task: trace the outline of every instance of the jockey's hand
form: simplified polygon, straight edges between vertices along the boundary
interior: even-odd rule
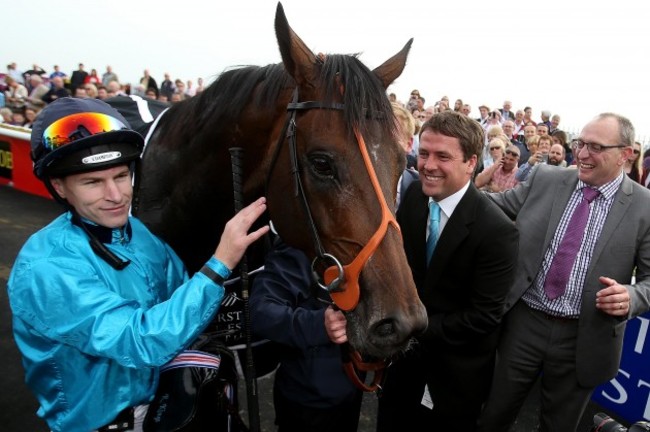
[[[233,218],[229,220],[225,226],[223,234],[214,254],[215,258],[219,260],[223,263],[230,269],[234,269],[241,259],[248,246],[249,246],[264,235],[269,231],[269,226],[267,225],[251,233],[248,232],[253,224],[266,210],[266,199],[262,197],[238,212]]]

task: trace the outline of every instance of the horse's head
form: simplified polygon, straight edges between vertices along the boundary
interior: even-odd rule
[[[426,312],[419,298],[403,248],[401,236],[393,212],[398,180],[405,166],[405,154],[396,139],[394,118],[385,90],[403,71],[412,40],[398,53],[372,72],[353,55],[315,55],[289,26],[280,4],[276,16],[276,32],[284,66],[296,84],[284,129],[278,128],[271,139],[277,141],[270,168],[267,195],[270,215],[275,227],[286,242],[307,252],[315,261],[315,269],[330,290],[335,302],[347,312],[349,341],[358,352],[384,358],[391,356],[404,348],[413,334],[423,331],[427,323]],[[288,215],[305,215],[298,219]]]

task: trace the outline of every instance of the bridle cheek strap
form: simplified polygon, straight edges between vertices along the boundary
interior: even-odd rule
[[[353,310],[358,304],[360,295],[359,280],[360,274],[369,258],[374,254],[379,245],[386,235],[389,225],[393,226],[397,232],[401,234],[400,228],[396,220],[388,206],[382,191],[375,171],[369,156],[363,137],[356,128],[354,132],[368,173],[376,195],[381,207],[382,219],[378,228],[368,242],[350,264],[343,266],[344,272],[344,279],[341,283],[341,289],[329,292],[333,301],[340,309],[347,312]],[[338,266],[331,266],[325,270],[323,277],[325,284],[328,285],[340,275]]]

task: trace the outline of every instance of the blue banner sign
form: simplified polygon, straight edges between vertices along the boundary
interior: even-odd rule
[[[619,415],[631,423],[644,420],[650,422],[650,339],[648,335],[650,324],[650,312],[631,320],[627,323],[621,363],[618,375],[609,382],[598,387],[594,392],[592,400],[603,407]]]

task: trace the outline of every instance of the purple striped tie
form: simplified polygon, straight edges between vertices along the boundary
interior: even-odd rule
[[[544,290],[548,298],[552,300],[564,294],[572,269],[580,248],[589,216],[589,204],[599,195],[600,191],[587,187],[582,189],[583,198],[575,209],[547,273],[544,285]]]

